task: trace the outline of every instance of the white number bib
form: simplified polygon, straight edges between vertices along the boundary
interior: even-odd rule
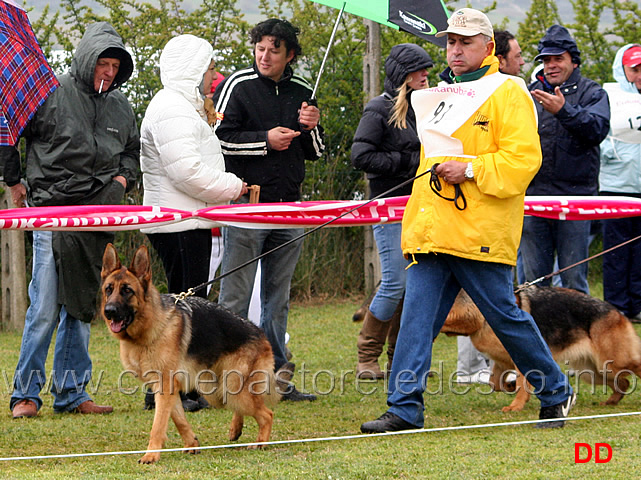
[[[455,156],[469,158],[475,158],[464,154],[461,142],[450,136],[475,113],[478,109],[510,76],[499,73],[495,73],[474,81],[450,85],[446,84],[423,90],[413,91],[411,98],[411,103],[416,115],[417,125],[417,132],[423,146],[426,157],[447,156]],[[524,82],[522,87],[526,89]]]
[[[615,139],[624,142],[637,144],[641,143],[641,94],[623,91],[620,87],[618,83],[606,83],[602,86],[607,92],[609,97],[611,114],[610,124],[612,135]]]

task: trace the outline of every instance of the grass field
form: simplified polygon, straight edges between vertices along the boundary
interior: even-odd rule
[[[290,316],[291,347],[298,370],[305,365],[305,390],[319,392],[319,399],[314,403],[295,404],[284,402],[276,407],[272,441],[293,441],[334,437],[330,440],[277,444],[256,452],[240,448],[209,449],[198,455],[186,455],[181,452],[165,452],[157,465],[138,465],[140,453],[29,460],[14,459],[0,461],[0,479],[46,478],[145,479],[227,478],[240,479],[464,479],[481,478],[546,479],[634,478],[641,465],[639,450],[641,423],[639,415],[575,420],[562,429],[541,431],[529,425],[493,426],[489,425],[538,419],[538,402],[534,397],[522,412],[503,414],[499,409],[511,401],[509,394],[489,393],[479,386],[462,395],[462,387],[449,387],[447,379],[456,366],[456,339],[441,336],[436,340],[433,368],[444,373],[430,380],[426,396],[426,432],[406,435],[340,438],[359,434],[360,423],[378,416],[386,409],[383,382],[355,383],[356,339],[360,325],[352,323],[351,316],[360,301],[329,301],[293,306]],[[8,408],[11,384],[20,346],[20,333],[0,332],[0,367],[4,412],[0,417],[0,457],[64,455],[145,450],[154,413],[142,410],[143,393],[130,391],[138,385],[126,377],[118,385],[121,372],[117,342],[110,337],[104,324],[95,324],[90,348],[94,364],[93,397],[99,403],[114,405],[114,414],[103,416],[53,415],[51,394],[43,395],[44,405],[37,418],[13,420]],[[187,415],[203,446],[226,445],[231,412],[211,409]],[[590,386],[582,385],[572,417],[641,411],[638,388],[617,407],[599,406],[610,394],[590,391]],[[614,452],[609,463],[574,464],[575,443],[608,443]],[[248,417],[241,442],[253,442],[257,433],[255,421]],[[170,423],[167,448],[183,447],[175,427]],[[466,429],[435,430],[476,425],[485,426]],[[302,388],[300,370],[294,380]]]

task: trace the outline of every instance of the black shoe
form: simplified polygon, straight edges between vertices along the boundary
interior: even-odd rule
[[[154,410],[155,408],[155,399],[154,394],[149,388],[145,394],[144,405],[143,410]]]
[[[210,406],[206,399],[199,394],[195,389],[186,394],[180,391],[181,401],[182,405],[185,412],[195,412]]]
[[[415,429],[419,429],[421,428],[406,421],[394,414],[388,411],[375,420],[363,423],[361,426],[361,433],[381,433]]]
[[[318,398],[312,394],[308,394],[298,391],[295,386],[291,385],[291,389],[286,393],[283,394],[281,399],[284,400],[296,402],[305,401],[314,401]]]
[[[541,407],[539,417],[540,420],[551,419],[563,419],[558,421],[549,421],[535,424],[535,428],[559,428],[563,427],[565,423],[564,419],[568,416],[570,409],[574,406],[576,399],[576,394],[573,392],[566,400],[556,405],[545,407]]]
[[[199,408],[197,409],[206,409],[211,407],[211,406],[207,400],[202,396],[199,396],[197,400],[197,401]]]
[[[200,410],[200,407],[198,401],[193,400],[189,398],[182,398],[182,393],[181,395],[181,401],[183,408],[184,412],[194,412]]]
[[[188,394],[180,393],[182,405],[185,412],[195,412],[205,408],[209,408],[210,406],[206,399],[198,394],[195,390]],[[152,391],[148,390],[145,395],[144,405],[143,410],[155,410],[155,398]]]

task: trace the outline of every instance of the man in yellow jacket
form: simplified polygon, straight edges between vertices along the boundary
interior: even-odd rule
[[[447,35],[447,73],[454,83],[414,93],[412,100],[423,151],[418,174],[431,169],[430,173],[416,180],[403,218],[402,249],[410,260],[402,319],[389,383],[388,410],[382,416],[361,426],[364,434],[422,428],[424,423],[423,395],[430,367],[432,345],[461,287],[468,293],[509,352],[519,370],[525,374],[541,402],[540,419],[553,419],[536,424],[541,427],[562,427],[575,398],[569,383],[556,363],[531,316],[516,306],[512,280],[523,220],[525,190],[541,165],[541,153],[534,104],[523,81],[519,78],[499,73],[499,62],[494,53],[493,29],[489,19],[476,9],[462,8],[453,13],[448,22],[448,28],[436,36]]]

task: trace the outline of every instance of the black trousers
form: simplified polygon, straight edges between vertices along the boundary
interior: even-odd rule
[[[207,282],[209,277],[209,269],[212,244],[210,229],[197,229],[179,232],[147,234],[151,244],[158,254],[163,264],[168,283],[168,292],[178,294]],[[205,286],[195,291],[196,295],[207,299],[207,288]]]

